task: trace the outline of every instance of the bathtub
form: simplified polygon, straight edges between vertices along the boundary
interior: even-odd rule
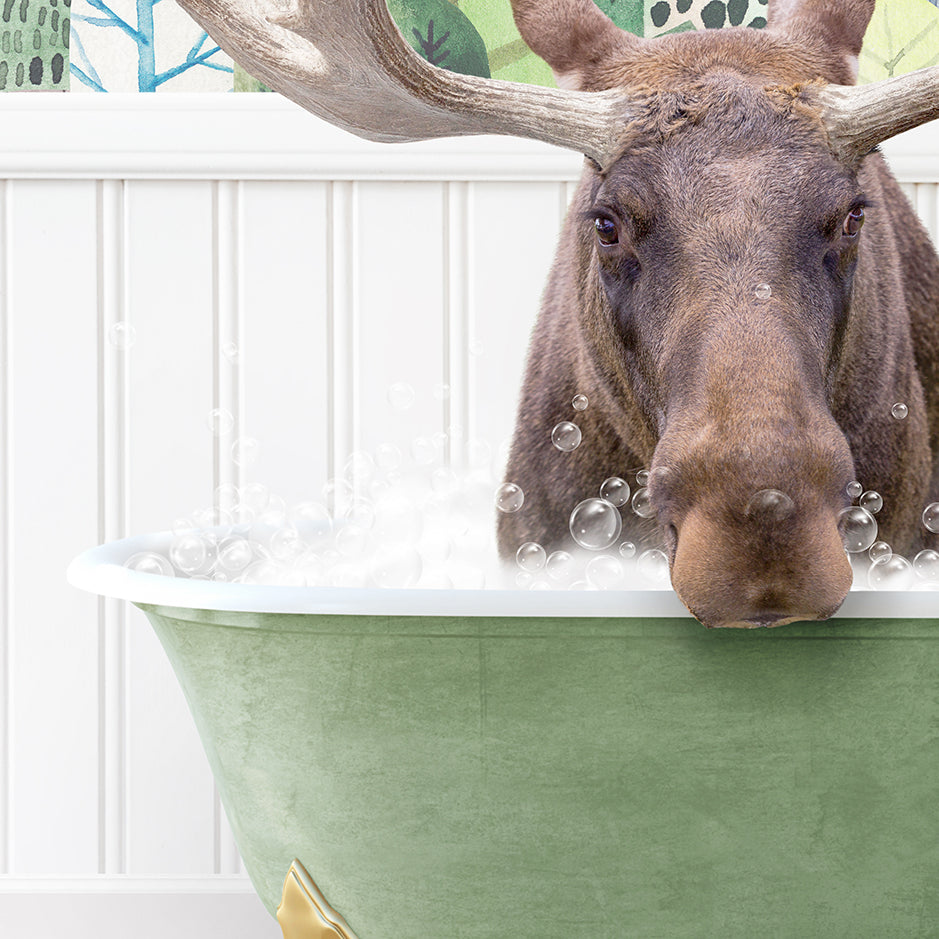
[[[623,593],[302,589],[218,584],[156,577],[121,567],[131,553],[167,547],[169,533],[119,541],[85,552],[68,569],[72,585],[133,602],[146,613],[167,652],[190,705],[247,870],[263,902],[289,937],[356,939],[558,939],[570,937],[905,936],[936,934],[939,915],[939,593],[852,593],[834,619],[767,630],[707,631],[688,615],[670,589]]]

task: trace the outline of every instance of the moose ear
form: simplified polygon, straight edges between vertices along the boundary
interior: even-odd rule
[[[770,0],[768,18],[768,28],[774,32],[823,41],[832,55],[840,58],[842,65],[847,67],[851,84],[856,80],[858,72],[858,57],[866,30],[874,11],[875,0]],[[832,80],[844,82],[842,76],[830,76]]]
[[[530,49],[547,62],[553,71],[559,87],[571,90],[597,90],[591,83],[591,74],[595,66],[602,66],[639,42],[638,38],[616,26],[591,0],[511,0],[515,22],[523,39]]]

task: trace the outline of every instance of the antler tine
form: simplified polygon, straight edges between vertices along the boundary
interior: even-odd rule
[[[934,66],[862,86],[828,86],[818,91],[818,101],[822,107],[822,115],[835,151],[847,163],[856,163],[879,143],[895,135],[939,117],[939,66]]]
[[[390,142],[476,134],[503,134],[534,138],[584,153],[605,168],[616,154],[618,137],[630,111],[629,98],[621,92],[578,93],[455,74],[428,64],[405,42],[382,0],[299,0],[299,4],[287,10],[275,0],[178,0],[219,45],[251,73],[304,108],[360,136],[373,140]]]

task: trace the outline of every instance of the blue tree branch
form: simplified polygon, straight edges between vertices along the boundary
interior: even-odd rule
[[[155,76],[154,85],[159,85],[198,65],[212,65],[205,61],[217,52],[222,50],[217,46],[195,58],[187,61],[175,67],[165,71]]]

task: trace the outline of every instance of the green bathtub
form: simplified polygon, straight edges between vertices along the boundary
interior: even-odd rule
[[[188,699],[249,874],[265,906],[275,913],[291,863],[298,858],[348,931],[303,933],[364,939],[569,939],[573,937],[906,937],[939,935],[939,593],[852,593],[838,618],[766,631],[708,631],[684,614],[672,592],[558,593],[303,590],[176,581],[125,570],[120,560],[159,541],[155,536],[106,545],[76,559],[69,577],[78,586],[135,601],[152,621]]]

